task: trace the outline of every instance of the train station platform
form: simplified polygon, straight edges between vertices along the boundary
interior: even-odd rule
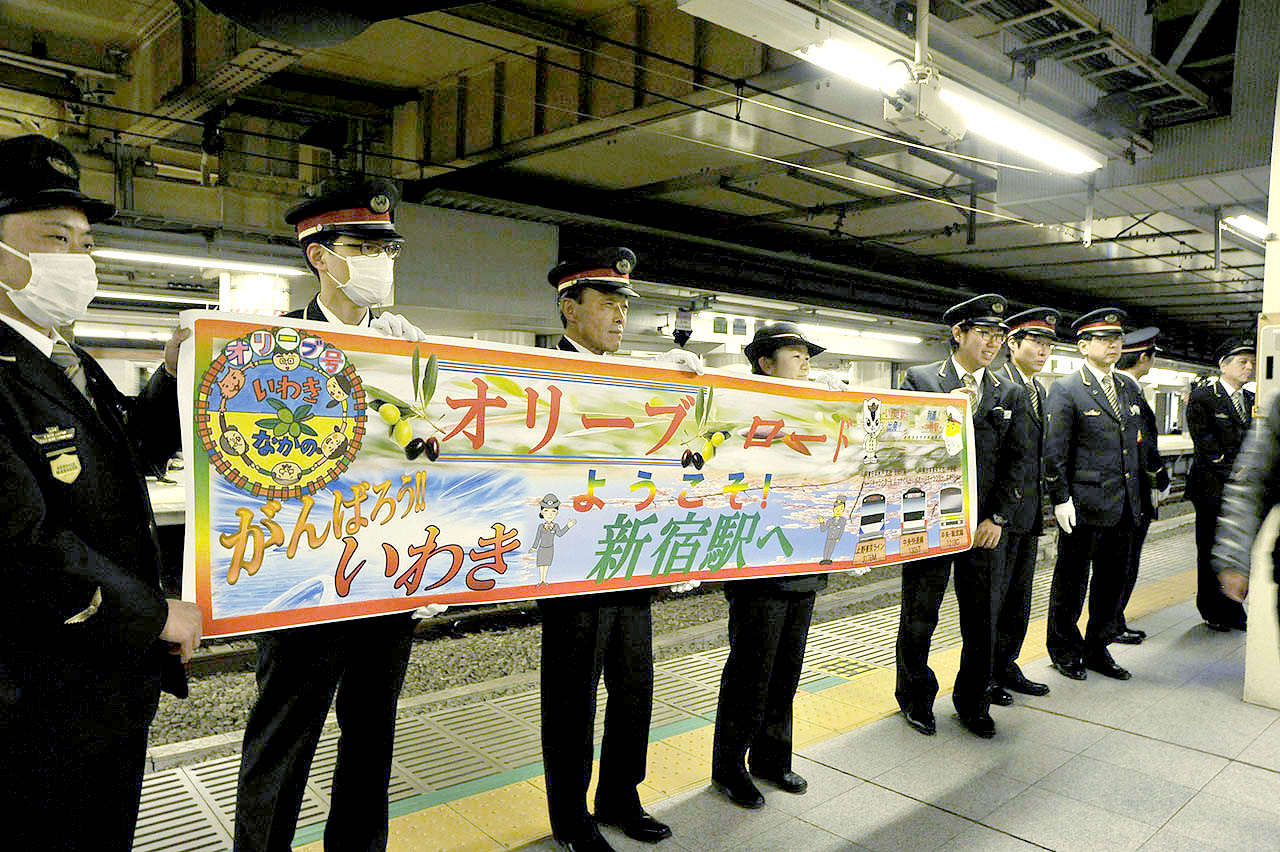
[[[617,849],[704,852],[719,850],[934,852],[1045,850],[1076,852],[1276,849],[1280,830],[1280,712],[1241,703],[1245,637],[1208,632],[1194,610],[1194,542],[1186,527],[1147,543],[1140,582],[1129,607],[1130,622],[1151,634],[1141,647],[1114,646],[1116,660],[1133,672],[1133,680],[1120,683],[1092,673],[1086,682],[1069,681],[1048,668],[1043,641],[1051,560],[1043,560],[1035,582],[1031,626],[1022,661],[1029,677],[1050,683],[1052,695],[992,710],[999,732],[990,742],[971,737],[952,718],[946,689],[937,702],[939,734],[927,738],[909,729],[897,714],[892,693],[897,604],[813,626],[795,710],[796,769],[811,782],[806,796],[792,796],[762,786],[769,803],[760,811],[742,810],[708,788],[712,729],[723,647],[658,663],[648,773],[641,795],[648,809],[673,827],[674,837],[652,848],[603,829]],[[391,842],[393,852],[486,852],[522,848],[550,852],[540,759],[537,687],[428,710],[401,709],[391,790]],[[146,778],[135,851],[229,850],[238,756],[150,773]],[[337,731],[321,739],[294,847],[319,852]],[[948,594],[930,660],[942,684],[950,684],[959,662],[959,630],[954,598]]]

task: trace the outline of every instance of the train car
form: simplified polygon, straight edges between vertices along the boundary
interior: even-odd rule
[[[886,499],[884,493],[869,493],[863,498],[861,506],[860,532],[861,538],[881,534],[884,524]]]
[[[902,500],[902,524],[901,529],[903,533],[923,530],[926,526],[926,495],[924,490],[913,486],[904,492]]]
[[[947,528],[963,526],[965,522],[964,513],[964,501],[962,488],[951,486],[941,489],[939,496],[939,513],[941,518],[940,527]]]

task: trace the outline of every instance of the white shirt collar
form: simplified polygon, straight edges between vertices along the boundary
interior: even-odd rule
[[[0,320],[2,320],[26,339],[46,357],[50,357],[56,340],[63,340],[55,329],[53,337],[46,336],[40,331],[29,325],[6,314],[0,313]]]
[[[1035,381],[1035,376],[1028,376],[1014,361],[1010,360],[1008,363],[1011,369],[1021,380],[1025,384],[1031,384]]]
[[[1112,375],[1112,371],[1103,372],[1096,368],[1091,362],[1086,359],[1084,362],[1086,368],[1101,382],[1107,375]]]
[[[316,303],[328,322],[341,325],[347,325],[332,312],[317,295]],[[361,326],[366,326],[371,324],[371,311],[366,307],[363,317],[354,325]]]
[[[974,378],[977,385],[981,385],[985,375],[986,367],[980,367],[970,373]],[[958,378],[962,379],[966,372],[953,355],[951,359]]]
[[[1219,384],[1226,392],[1228,396],[1232,396],[1242,388],[1235,388],[1220,375],[1217,379]]]

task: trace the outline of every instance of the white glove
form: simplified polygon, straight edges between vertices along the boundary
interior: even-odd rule
[[[449,609],[449,605],[434,603],[430,603],[413,611],[412,616],[415,619],[421,619],[430,618],[443,613]]]
[[[1054,511],[1055,519],[1063,532],[1070,534],[1076,525],[1076,513],[1073,502],[1070,498],[1065,503],[1054,505]]]
[[[654,358],[655,363],[677,366],[701,376],[704,372],[705,368],[702,358],[695,353],[679,348],[674,348]]]
[[[675,584],[669,587],[672,592],[678,594],[689,592],[701,586],[701,580],[690,580]]]
[[[849,390],[850,384],[847,378],[840,375],[834,372],[820,371],[819,372],[811,373],[809,377],[811,381],[820,384],[833,391],[845,391]]]
[[[421,341],[426,339],[426,334],[419,328],[400,315],[389,312],[384,312],[372,320],[370,327],[385,336],[412,341]]]

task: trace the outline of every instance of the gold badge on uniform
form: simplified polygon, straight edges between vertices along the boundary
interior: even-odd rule
[[[1083,412],[1083,416],[1101,416],[1101,411],[1096,409],[1092,409]]]
[[[73,483],[78,477],[83,469],[77,452],[67,451],[50,458],[51,473],[55,479],[67,484]]]

